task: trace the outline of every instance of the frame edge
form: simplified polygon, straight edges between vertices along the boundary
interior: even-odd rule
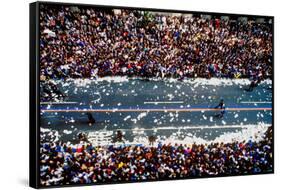
[[[38,78],[37,74],[38,60],[38,21],[38,8],[39,2],[34,2],[29,4],[29,73],[30,71],[29,80],[29,186],[35,188],[39,188],[39,184],[38,171],[39,171],[38,164],[38,143],[39,133],[38,123],[37,100],[37,82]]]

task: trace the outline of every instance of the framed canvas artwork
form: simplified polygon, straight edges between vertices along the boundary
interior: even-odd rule
[[[30,187],[39,188],[153,181],[274,173],[273,115],[274,76],[273,33],[274,18],[270,16],[220,13],[109,6],[46,2],[30,3]]]

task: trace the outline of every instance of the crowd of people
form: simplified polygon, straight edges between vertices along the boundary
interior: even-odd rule
[[[82,141],[78,144],[74,146],[67,143],[59,142],[42,142],[40,149],[40,182],[42,186],[69,184],[78,184],[116,182],[126,182],[182,178],[230,175],[254,174],[272,172],[273,168],[272,142],[272,127],[269,127],[262,141],[254,142],[250,140],[246,142],[199,144],[186,145],[178,144],[173,145],[160,143],[156,146],[128,145],[94,146],[90,143],[86,141]]]
[[[259,22],[253,19],[243,20],[236,16],[228,19],[214,16],[206,17],[199,15],[190,16],[185,14],[179,15],[132,10],[123,10],[83,8],[64,6],[49,7],[43,4],[40,8],[40,69],[41,79],[91,78],[109,76],[166,77],[184,78],[193,77],[227,77],[231,78],[250,77],[262,79],[272,77],[272,23],[267,19]]]
[[[252,78],[256,83],[251,84],[249,91],[263,79],[272,77],[272,25],[269,20],[259,21],[252,19],[245,20],[234,17],[224,18],[220,17],[184,14],[179,15],[133,10],[120,10],[104,8],[97,9],[84,7],[60,6],[51,7],[43,4],[40,8],[40,73],[41,85],[41,100],[46,101],[64,98],[64,94],[48,79],[93,78],[108,76],[159,77],[189,78],[202,77]],[[86,137],[82,135],[79,139],[80,143],[73,145],[69,143],[41,138],[40,149],[40,182],[42,186],[74,184],[122,182],[173,179],[195,177],[233,175],[265,173],[273,171],[272,128],[270,126],[264,136],[264,140],[257,142],[250,141],[244,142],[201,144],[158,144],[154,147],[155,138],[147,139],[152,142],[150,146],[140,145],[117,145],[113,143],[109,146],[96,146],[87,141]],[[91,115],[87,114],[89,121],[96,122]],[[217,108],[225,108],[223,100]],[[120,133],[115,140],[122,138]]]

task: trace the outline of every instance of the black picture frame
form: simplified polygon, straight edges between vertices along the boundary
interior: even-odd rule
[[[38,1],[30,4],[29,13],[29,43],[30,61],[29,70],[30,74],[29,83],[29,125],[30,123],[29,132],[29,183],[30,187],[37,188],[44,188],[67,187],[78,186],[101,185],[109,184],[132,183],[137,183],[135,182],[127,181],[107,183],[82,184],[78,185],[72,185],[50,186],[45,187],[40,186],[40,169],[39,165],[40,153],[40,98],[40,88],[39,84],[40,78],[39,74],[40,64],[40,50],[39,43],[40,39],[39,18],[40,4],[55,6],[68,6],[91,7],[103,9],[121,9],[136,10],[153,11],[175,13],[187,13],[197,15],[211,15],[215,17],[219,17],[223,15],[235,18],[236,17],[263,18],[272,20],[272,36],[273,34],[272,43],[273,49],[272,56],[273,54],[272,60],[273,64],[272,66],[273,70],[272,77],[272,118],[273,146],[272,144],[273,152],[273,165],[272,172],[262,173],[263,174],[270,174],[274,173],[274,111],[274,48],[274,16],[257,15],[239,14],[228,13],[206,12],[197,11],[179,10],[162,9],[138,7],[115,6],[109,5],[98,5],[88,4],[72,3],[50,2],[44,2]],[[218,175],[216,176],[203,176],[184,178],[187,179],[194,179],[207,178],[222,177],[241,176],[239,175]],[[161,179],[155,181],[179,180],[183,180],[181,179]],[[156,180],[147,180],[145,181],[139,181],[142,182],[150,182]],[[247,175],[262,175],[260,174],[244,174]]]

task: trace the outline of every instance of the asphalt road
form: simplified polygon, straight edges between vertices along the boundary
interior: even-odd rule
[[[56,81],[57,85],[61,92],[67,96],[63,102],[56,103],[42,102],[41,107],[41,127],[56,130],[62,135],[62,140],[70,140],[74,139],[78,132],[83,132],[88,133],[92,136],[102,136],[98,141],[109,140],[109,136],[120,130],[125,133],[126,140],[131,141],[140,137],[144,138],[153,134],[159,138],[173,136],[183,140],[186,136],[194,136],[206,139],[211,140],[223,134],[242,130],[245,125],[256,125],[260,123],[272,124],[272,93],[270,81],[265,81],[251,92],[245,90],[249,85],[249,80],[211,79],[212,80],[200,79],[183,81],[171,80],[155,80],[149,81],[138,79],[132,79],[116,78],[118,79],[100,80],[80,80]],[[215,115],[221,111],[212,109],[219,103],[220,99],[224,100],[226,107],[226,112],[223,118],[216,118]],[[92,110],[92,114],[96,121],[95,125],[89,126],[86,110]]]

